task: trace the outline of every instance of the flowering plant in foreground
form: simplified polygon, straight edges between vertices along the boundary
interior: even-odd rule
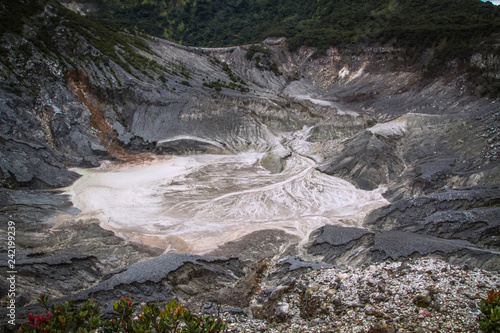
[[[488,294],[488,298],[480,300],[480,307],[481,313],[478,319],[479,320],[480,328],[483,332],[487,333],[492,332],[500,332],[500,291],[491,290]]]
[[[79,306],[74,306],[73,301],[68,301],[63,304],[48,306],[48,297],[42,293],[39,301],[47,312],[43,315],[29,314],[27,322],[19,327],[19,332],[76,332],[80,333],[93,332],[113,333],[118,332],[140,332],[163,333],[207,333],[224,332],[226,327],[224,322],[219,318],[215,318],[209,315],[199,315],[193,314],[179,303],[174,300],[167,304],[164,309],[160,309],[157,302],[143,304],[140,313],[134,316],[133,299],[123,297],[118,301],[113,302],[113,308],[116,314],[115,318],[102,320],[100,314],[100,307],[92,298]]]

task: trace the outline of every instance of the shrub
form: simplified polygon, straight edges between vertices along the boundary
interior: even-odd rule
[[[252,60],[255,54],[258,53],[262,53],[267,56],[271,56],[272,54],[271,50],[262,47],[254,44],[252,45],[251,45],[247,51],[245,56],[247,60]]]
[[[217,91],[221,91],[222,87],[234,90],[238,90],[242,92],[248,92],[250,91],[248,87],[242,85],[234,82],[227,83],[226,81],[222,81],[219,79],[216,81],[205,82],[204,81],[203,86],[214,89]]]
[[[84,303],[76,307],[71,300],[62,304],[48,306],[48,297],[42,294],[39,301],[46,310],[46,314],[36,316],[30,313],[28,317],[28,321],[19,328],[19,332],[98,332],[109,333],[120,332],[195,333],[212,333],[225,331],[225,323],[219,318],[215,318],[209,315],[195,315],[174,300],[168,303],[162,311],[156,302],[143,304],[140,313],[134,314],[132,299],[124,297],[118,301],[113,302],[113,308],[117,316],[111,319],[101,320],[100,308],[92,298]]]
[[[478,319],[479,320],[480,328],[483,332],[487,333],[494,332],[500,332],[500,291],[491,290],[489,293],[487,298],[480,301],[480,307],[481,313]]]

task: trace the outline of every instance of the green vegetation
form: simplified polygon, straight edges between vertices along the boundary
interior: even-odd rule
[[[166,84],[167,80],[168,81],[163,74],[160,74],[159,77],[158,77],[163,84]]]
[[[458,59],[458,64],[474,75],[485,95],[500,94],[500,81],[468,66],[473,47],[479,41],[500,32],[500,7],[478,0],[318,0],[314,1],[284,0],[91,0],[101,5],[102,10],[92,16],[97,22],[66,9],[54,0],[26,0],[22,1],[5,1],[0,16],[0,33],[26,34],[28,41],[46,57],[73,67],[94,61],[100,62],[109,69],[109,59],[137,77],[141,73],[153,79],[165,73],[190,80],[190,73],[183,64],[169,64],[165,67],[147,58],[155,55],[148,47],[145,33],[166,38],[183,44],[201,46],[225,46],[257,43],[268,37],[286,37],[289,50],[293,52],[303,45],[316,48],[315,56],[320,55],[333,45],[341,49],[359,50],[368,45],[386,45],[404,49],[404,60],[407,65],[422,64],[422,55],[425,50],[434,49],[434,57],[429,61],[425,61],[424,69],[428,78],[445,74],[450,60]],[[281,74],[270,50],[253,44],[246,55],[259,69],[273,71],[277,76]],[[28,61],[30,48],[27,44],[22,50],[0,49],[1,60],[9,70]],[[62,46],[54,33],[59,28],[67,27],[78,34],[66,40],[68,45]],[[219,64],[233,82],[245,84],[215,57],[212,61]],[[58,15],[35,15],[43,10],[48,3]],[[87,54],[81,52],[84,42],[78,35],[82,36],[91,45]],[[4,56],[14,52],[24,55],[15,61]],[[32,26],[35,34],[23,32],[23,25]],[[122,28],[128,28],[127,33],[123,32]]]
[[[223,70],[229,77],[233,82],[238,83],[238,82],[244,85],[248,84],[240,77],[233,73],[229,66],[226,62],[222,62],[222,68]]]
[[[225,330],[225,323],[219,318],[215,318],[209,315],[195,315],[175,301],[171,301],[161,310],[157,302],[144,304],[138,312],[134,313],[134,303],[132,299],[124,297],[117,302],[113,302],[113,308],[116,314],[112,319],[102,320],[100,313],[100,306],[93,300],[88,300],[79,306],[75,306],[71,300],[62,304],[48,306],[48,297],[42,294],[39,301],[46,310],[46,314],[36,316],[30,313],[28,317],[28,321],[19,328],[19,332],[94,332],[112,333],[121,332],[182,333],[210,333],[221,332]]]
[[[254,60],[256,67],[262,70],[268,70],[273,72],[277,76],[283,75],[279,70],[277,64],[271,60],[272,51],[266,48],[256,45],[251,45],[247,51],[246,55],[246,59],[250,60]]]
[[[117,26],[128,27],[136,27],[152,35],[164,37],[184,44],[202,46],[228,46],[259,42],[270,36],[283,36],[288,38],[289,47],[292,51],[303,45],[316,47],[320,53],[331,45],[347,46],[360,43],[387,42],[392,41],[399,46],[417,48],[430,47],[444,38],[450,42],[488,35],[495,31],[499,31],[500,23],[500,8],[478,0],[424,0],[420,1],[408,0],[322,0],[312,1],[290,0],[189,0],[182,1],[171,0],[95,0],[107,6],[107,10],[95,16],[100,20]]]
[[[500,332],[500,291],[491,290],[489,293],[487,298],[480,301],[480,307],[481,313],[478,319],[480,326],[481,330],[486,333]]]
[[[436,50],[435,55],[425,68],[427,77],[434,77],[446,73],[449,60],[457,59],[463,68],[468,68],[466,63],[472,52],[471,46],[476,41],[500,32],[500,7],[478,0],[320,0],[312,1],[290,0],[149,0],[94,0],[107,9],[93,16],[102,22],[119,27],[137,28],[152,35],[163,37],[182,44],[197,46],[225,46],[258,43],[268,37],[286,37],[289,50],[293,52],[303,45],[316,48],[315,56],[322,55],[331,45],[354,50],[367,45],[387,45],[405,49],[404,61],[409,65],[420,64],[423,52],[429,49]],[[259,69],[272,71],[277,75],[281,74],[265,48],[252,46],[247,54]],[[489,91],[498,91],[498,80],[481,84]]]
[[[242,92],[249,92],[249,88],[240,84],[234,82],[230,82],[228,83],[219,79],[216,81],[205,82],[204,81],[203,86],[214,89],[217,91],[221,91],[223,87],[224,88],[227,88],[233,90],[238,90]]]
[[[213,57],[209,59],[212,64],[216,66],[221,66],[222,70],[226,73],[232,82],[227,83],[227,82],[219,79],[216,81],[204,82],[203,86],[214,89],[217,91],[221,91],[223,87],[234,90],[238,90],[242,92],[249,92],[248,84],[240,77],[234,73],[226,62],[224,61],[221,62],[217,57]]]
[[[137,50],[152,54],[144,40],[137,35],[126,34],[118,30],[110,29],[97,22],[90,20],[85,17],[64,8],[60,6],[59,11],[64,18],[60,23],[82,36],[94,47],[100,51],[103,55],[111,60],[130,73],[134,75],[130,67],[131,66],[145,75],[152,78],[149,71],[158,72],[163,69],[160,65],[141,54]],[[49,31],[48,39],[52,36]]]
[[[26,0],[24,4],[19,1],[1,1],[2,9],[0,12],[0,35],[2,35],[6,32],[11,32],[21,34],[23,26],[25,23],[25,19],[41,11],[43,8],[42,4],[36,0]]]
[[[1,60],[9,70],[13,70],[17,67],[24,67],[27,61],[32,57],[34,52],[40,52],[45,58],[50,59],[64,67],[80,68],[93,62],[104,73],[111,73],[117,83],[121,85],[110,62],[112,61],[137,78],[140,73],[152,79],[157,77],[165,84],[166,80],[164,73],[189,79],[191,74],[183,63],[170,63],[168,69],[145,55],[157,56],[150,49],[147,44],[148,37],[143,33],[133,30],[125,31],[107,26],[67,9],[54,0],[27,0],[25,1],[11,1],[2,3],[3,9],[0,13],[0,27],[2,36],[6,33],[21,35],[29,41],[8,49],[2,46],[0,50]],[[70,31],[72,35],[66,35],[61,39],[56,32],[63,29]],[[46,8],[55,15],[40,15]],[[30,32],[23,31],[23,25],[32,28]],[[105,77],[110,83],[112,79]]]
[[[245,56],[247,60],[251,60],[253,59],[255,54],[257,53],[261,53],[267,56],[271,56],[272,53],[271,50],[262,47],[254,44],[255,45],[251,45],[247,51]]]
[[[187,68],[185,64],[181,63],[178,64],[172,63],[169,64],[175,69],[171,73],[177,76],[180,72],[180,75],[187,79],[190,79],[191,77],[190,72]]]

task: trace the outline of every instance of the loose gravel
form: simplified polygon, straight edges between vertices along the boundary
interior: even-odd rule
[[[500,274],[465,266],[457,267],[436,259],[422,258],[408,260],[401,262],[388,262],[370,265],[363,268],[336,269],[336,268],[316,270],[304,275],[285,286],[279,286],[266,298],[260,297],[261,301],[253,305],[253,316],[226,315],[229,332],[420,332],[478,332],[479,300],[486,297],[488,290],[500,288]]]

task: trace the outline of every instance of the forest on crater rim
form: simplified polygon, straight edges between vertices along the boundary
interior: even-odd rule
[[[456,60],[466,72],[474,72],[467,62],[481,42],[484,49],[492,46],[484,42],[485,38],[500,33],[500,7],[478,0],[426,0],[422,1],[400,0],[319,0],[315,1],[283,0],[272,1],[266,0],[86,0],[97,9],[88,13],[90,17],[110,26],[137,30],[184,45],[204,47],[220,47],[258,43],[269,37],[286,37],[288,49],[292,52],[303,46],[316,48],[315,56],[322,54],[331,46],[350,49],[360,53],[366,45],[377,45],[404,48],[407,65],[421,67],[428,78],[445,74],[447,61]],[[480,84],[487,86],[485,93],[491,96],[497,96],[500,89],[500,81],[494,78],[487,78],[489,82]],[[433,49],[432,59],[423,59],[428,49]],[[483,73],[472,73],[471,77],[478,77]]]
[[[433,46],[452,48],[461,46],[470,39],[486,36],[499,31],[500,23],[500,8],[490,3],[477,0],[426,0],[422,1],[400,0],[319,0],[315,1],[281,0],[274,1],[266,0],[89,0],[101,8],[90,15],[103,22],[122,27],[134,27],[154,36],[167,38],[178,43],[195,46],[219,47],[260,42],[268,37],[286,37],[292,51],[303,45],[316,47],[320,53],[332,45],[350,46],[362,43],[390,43],[396,46],[407,47],[417,50]]]

